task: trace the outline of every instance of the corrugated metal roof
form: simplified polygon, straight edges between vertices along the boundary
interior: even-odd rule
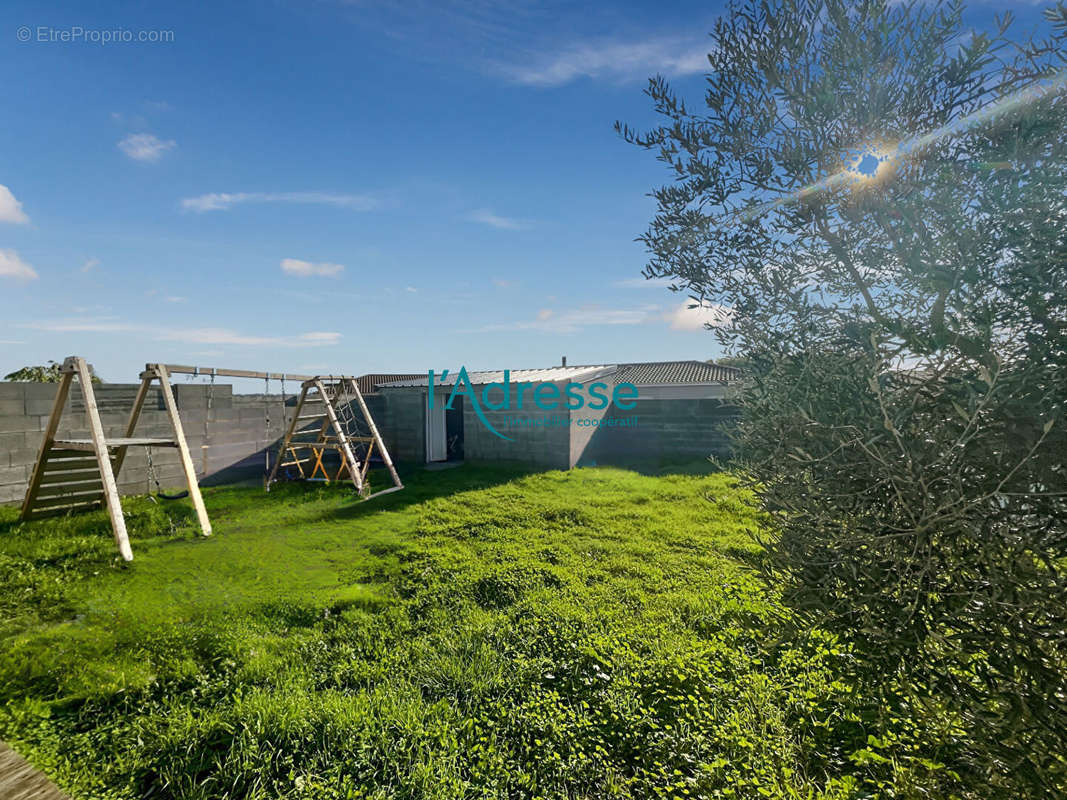
[[[615,377],[616,383],[627,382],[638,385],[677,384],[726,383],[740,379],[741,372],[738,368],[718,365],[696,360],[672,361],[620,364]]]
[[[356,380],[361,394],[367,395],[376,392],[376,387],[386,383],[400,381],[416,379],[420,377],[421,373],[372,373],[359,376]]]
[[[581,382],[614,372],[618,365],[596,365],[592,366],[576,366],[510,370],[510,383],[527,382],[533,383],[565,380]],[[504,382],[504,370],[478,371],[468,371],[468,376],[474,385]],[[378,384],[379,388],[403,388],[424,387],[428,386],[428,376],[424,375],[419,378]],[[446,386],[454,384],[459,370],[449,370],[446,378],[442,379],[439,373],[435,371],[435,386]]]

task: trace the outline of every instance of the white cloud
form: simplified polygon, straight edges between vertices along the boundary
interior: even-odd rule
[[[121,322],[115,317],[90,317],[78,319],[67,319],[22,323],[17,326],[40,331],[60,333],[101,333],[136,332],[159,341],[216,346],[223,345],[289,347],[299,348],[337,345],[343,335],[336,332],[309,332],[284,336],[262,336],[242,333],[228,328],[202,327],[161,328],[155,325]]]
[[[505,230],[522,230],[530,227],[529,223],[523,220],[498,215],[487,209],[478,209],[469,213],[465,218],[468,221],[486,225],[495,228]]]
[[[638,289],[661,288],[666,288],[671,286],[673,282],[671,279],[663,278],[654,278],[650,279],[641,277],[635,278],[628,278],[615,281],[612,286],[616,288]]]
[[[367,195],[339,194],[316,191],[308,192],[264,192],[210,193],[184,198],[179,203],[184,210],[201,213],[209,211],[227,210],[237,205],[254,203],[259,204],[277,203],[290,204],[311,204],[326,205],[358,211],[368,211],[378,207],[378,200]]]
[[[28,264],[22,261],[14,249],[0,249],[0,278],[10,278],[19,282],[35,280],[39,277],[36,271]]]
[[[290,258],[283,258],[280,263],[281,269],[287,274],[303,277],[316,276],[338,276],[344,269],[343,265],[327,262],[311,262]]]
[[[165,152],[176,147],[176,142],[172,140],[162,140],[152,134],[146,133],[130,134],[120,141],[117,146],[127,156],[135,160],[145,162],[157,162]]]
[[[547,333],[572,334],[591,327],[624,326],[651,324],[661,325],[667,323],[671,329],[692,331],[703,330],[705,324],[722,325],[732,316],[729,308],[717,305],[707,305],[690,308],[692,300],[665,312],[662,306],[655,304],[644,305],[636,308],[612,309],[592,305],[576,308],[557,310],[550,308],[541,308],[533,319],[488,325],[463,332],[485,332],[515,330],[535,330]]]
[[[163,340],[193,344],[212,345],[264,345],[277,343],[277,337],[256,336],[244,334],[225,328],[204,327],[206,328],[181,328],[168,330],[160,332],[159,338]]]
[[[97,258],[88,258],[83,264],[81,268],[81,272],[89,272],[100,264],[100,260]]]
[[[662,316],[668,322],[670,327],[675,330],[696,331],[705,330],[707,325],[714,327],[720,326],[728,322],[732,314],[732,309],[716,304],[705,304],[697,305],[690,301],[682,303]]]
[[[166,296],[165,301],[171,303],[184,303],[187,298],[183,296]]]
[[[65,333],[80,332],[123,332],[140,330],[141,326],[115,321],[117,317],[88,317],[90,318],[56,320],[43,322],[25,323],[19,326],[41,331]]]
[[[593,306],[557,311],[546,308],[539,311],[533,320],[521,320],[505,324],[489,325],[469,332],[485,332],[507,330],[534,330],[550,333],[571,334],[588,327],[593,327],[643,324],[656,318],[655,311],[659,308],[655,306],[636,309],[605,309]]]
[[[339,344],[342,334],[333,332],[309,332],[288,337],[268,336],[259,336],[244,334],[225,328],[187,328],[173,329],[161,332],[158,338],[167,341],[206,345],[225,345],[299,347],[326,346]]]
[[[411,286],[407,286],[406,288],[405,286],[405,291],[411,293],[417,293],[418,289],[415,287]]]
[[[496,288],[507,289],[516,287],[520,284],[517,280],[503,279],[493,279],[492,283]]]
[[[16,224],[25,224],[29,223],[29,218],[22,209],[22,204],[15,198],[13,194],[7,186],[0,184],[0,222],[4,222]]]
[[[707,55],[709,48],[707,43],[694,41],[693,37],[663,36],[639,41],[610,40],[576,43],[554,52],[545,52],[523,59],[522,63],[496,64],[495,71],[507,79],[519,84],[542,87],[559,87],[580,78],[602,79],[617,82],[643,80],[657,73],[674,76],[698,73],[708,69]]]
[[[310,345],[316,344],[333,345],[339,343],[342,335],[336,332],[311,332],[302,334],[298,337],[301,342],[305,342]]]

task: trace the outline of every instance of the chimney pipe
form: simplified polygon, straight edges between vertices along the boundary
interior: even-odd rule
[[[567,364],[567,360],[566,356],[563,356],[562,359],[561,366],[566,368]]]

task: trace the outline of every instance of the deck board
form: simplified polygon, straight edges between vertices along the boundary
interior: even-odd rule
[[[4,743],[0,741],[0,797],[4,800],[70,800],[69,796],[62,792],[41,772],[34,767]]]

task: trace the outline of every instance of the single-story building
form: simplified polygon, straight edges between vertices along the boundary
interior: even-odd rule
[[[452,371],[378,384],[381,406],[379,423],[395,460],[424,463],[464,459],[474,461],[515,461],[548,468],[567,468],[592,463],[637,464],[727,455],[730,446],[725,429],[737,413],[729,401],[730,385],[740,379],[739,369],[694,360],[481,371]]]

